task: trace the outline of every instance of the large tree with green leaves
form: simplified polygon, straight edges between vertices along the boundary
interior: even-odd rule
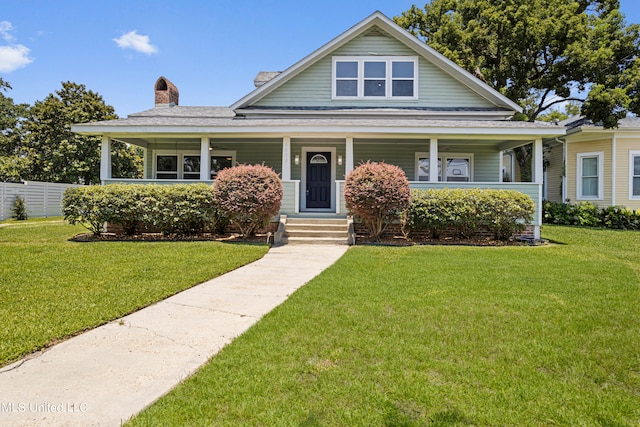
[[[28,104],[15,104],[13,99],[4,94],[12,87],[0,77],[0,181],[19,181],[26,173],[28,169],[29,163],[27,158],[21,147],[21,143],[23,135],[22,128],[22,123],[27,113]]]
[[[61,90],[49,95],[42,101],[38,101],[30,108],[23,126],[27,133],[22,143],[30,161],[29,179],[57,182],[92,184],[100,182],[100,138],[93,136],[84,136],[71,133],[71,124],[114,119],[118,118],[113,107],[106,104],[101,95],[89,90],[84,85],[63,81]],[[115,176],[126,177],[138,177],[141,164],[140,151],[114,140],[112,147],[113,170]]]
[[[640,114],[640,25],[627,25],[617,0],[433,0],[422,9],[414,6],[394,19],[397,23],[425,41],[431,46],[523,107],[523,114],[515,118],[532,121],[557,104],[567,100],[581,104],[581,112],[590,119],[607,127],[615,127],[628,111]],[[515,152],[526,175],[529,170],[530,147]]]

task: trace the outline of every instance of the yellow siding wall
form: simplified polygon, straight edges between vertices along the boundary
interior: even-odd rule
[[[567,149],[566,170],[567,178],[567,190],[566,197],[573,203],[579,202],[577,195],[577,154],[582,153],[603,152],[604,156],[603,163],[603,200],[590,200],[591,203],[603,207],[611,205],[612,197],[612,141],[609,137],[604,139],[584,142],[567,142]]]
[[[640,150],[640,137],[630,138],[617,137],[616,142],[616,175],[615,192],[616,190],[615,204],[623,206],[632,209],[640,209],[640,199],[629,199],[630,185],[630,151],[636,151]]]
[[[563,156],[562,152],[564,147],[561,145],[556,145],[551,148],[545,157],[548,162],[548,166],[546,168],[545,182],[546,192],[546,200],[554,202],[563,202],[562,193]]]

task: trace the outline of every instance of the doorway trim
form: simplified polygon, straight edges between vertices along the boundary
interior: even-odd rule
[[[300,212],[336,212],[336,191],[335,187],[336,175],[336,147],[310,146],[303,146],[301,150],[301,175],[300,202]],[[331,152],[330,173],[330,185],[331,191],[330,198],[331,204],[330,208],[306,208],[307,166],[307,152]]]

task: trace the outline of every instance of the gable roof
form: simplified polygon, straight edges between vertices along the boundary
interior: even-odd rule
[[[230,106],[233,111],[250,106],[283,85],[294,77],[332,52],[359,36],[375,28],[384,31],[441,69],[459,82],[498,107],[519,112],[523,111],[520,106],[486,84],[399,26],[379,11],[374,13],[329,42],[294,64],[272,79],[266,82]]]

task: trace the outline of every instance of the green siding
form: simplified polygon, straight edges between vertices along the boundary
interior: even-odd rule
[[[419,100],[331,100],[332,56],[371,56],[372,52],[387,56],[416,56],[417,53],[392,37],[362,35],[326,56],[254,104],[260,106],[363,106],[381,107],[402,106],[441,107],[493,107],[491,103],[472,91],[424,58],[419,57]]]

